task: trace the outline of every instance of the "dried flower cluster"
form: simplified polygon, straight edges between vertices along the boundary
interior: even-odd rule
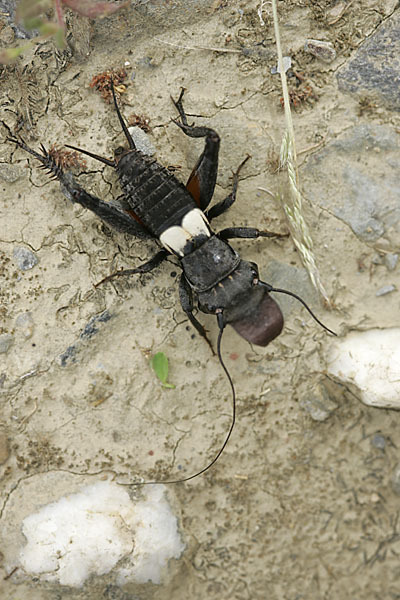
[[[126,89],[123,83],[127,76],[125,69],[114,70],[108,70],[98,74],[93,77],[89,87],[95,88],[100,94],[106,102],[111,103],[112,99],[111,80],[113,81],[114,87],[117,94],[123,93]]]
[[[150,125],[149,127],[150,120],[149,118],[143,115],[132,114],[127,118],[128,125],[133,127],[136,126],[143,130],[144,132],[148,133],[150,130]]]

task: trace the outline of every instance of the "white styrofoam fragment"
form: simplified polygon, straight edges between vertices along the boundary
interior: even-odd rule
[[[179,558],[184,548],[177,527],[177,520],[164,496],[165,486],[157,485],[146,487],[144,499],[134,503],[125,489],[112,482],[106,481],[84,487],[79,493],[71,494],[43,507],[40,511],[25,517],[22,530],[28,542],[20,554],[21,565],[26,573],[37,575],[43,580],[57,582],[64,586],[81,587],[90,575],[102,575],[112,570],[124,558],[124,567],[116,568],[116,578],[120,584],[132,581],[139,583],[153,582],[157,584],[161,583],[164,571],[170,558]]]
[[[387,329],[376,329],[360,332],[353,332],[344,338],[336,340],[331,344],[327,360],[327,368],[329,373],[337,377],[344,382],[352,383],[357,386],[360,392],[360,399],[367,405],[379,407],[400,409],[400,328],[391,328]]]

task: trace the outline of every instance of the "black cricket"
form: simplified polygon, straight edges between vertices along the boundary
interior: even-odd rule
[[[115,229],[142,239],[155,239],[162,247],[149,261],[135,268],[116,272],[100,282],[106,282],[118,276],[146,273],[156,268],[171,254],[176,257],[182,270],[179,287],[179,296],[183,310],[194,327],[213,349],[203,326],[193,313],[196,303],[199,311],[216,315],[219,331],[217,346],[218,357],[231,386],[233,409],[231,425],[224,442],[214,459],[205,467],[190,477],[169,481],[140,483],[176,483],[190,480],[206,471],[218,460],[230,438],[235,422],[235,393],[233,382],[221,357],[221,336],[228,323],[246,340],[264,347],[281,333],[283,326],[283,317],[279,307],[269,292],[285,293],[298,299],[318,323],[332,334],[337,335],[321,323],[301,298],[292,292],[274,287],[260,280],[256,263],[243,260],[227,241],[234,238],[276,237],[277,234],[249,227],[230,227],[216,233],[210,227],[211,221],[228,210],[235,203],[240,171],[249,157],[244,160],[234,174],[232,192],[223,200],[209,207],[214,191],[217,177],[220,137],[212,128],[189,125],[183,106],[184,88],[175,104],[180,119],[173,120],[188,137],[205,139],[205,147],[185,186],[173,174],[154,159],[138,151],[119,110],[112,81],[111,82],[115,110],[130,148],[117,148],[111,160],[85,150],[65,145],[116,169],[123,192],[123,204],[119,206],[105,202],[83,189],[75,180],[70,172],[66,172],[41,144],[42,155],[28,147],[22,139],[10,136],[10,140],[32,155],[41,162],[41,166],[60,182],[63,193],[68,199],[90,210]]]

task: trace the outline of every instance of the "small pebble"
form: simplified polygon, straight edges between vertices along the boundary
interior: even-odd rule
[[[30,312],[20,313],[16,319],[15,325],[21,332],[25,339],[29,339],[32,337],[34,329],[34,322],[32,316]]]
[[[397,464],[393,472],[391,483],[393,491],[398,495],[400,495],[400,463],[398,464]]]
[[[390,253],[385,255],[384,260],[386,266],[389,271],[393,271],[396,267],[398,262],[399,254]]]
[[[320,59],[325,62],[329,63],[335,60],[336,56],[336,52],[332,43],[320,40],[308,39],[306,42],[304,47],[305,51]]]
[[[382,265],[383,261],[383,259],[381,255],[377,254],[372,258],[372,260],[371,262],[375,265]]]
[[[14,258],[17,264],[17,266],[20,270],[25,271],[31,269],[38,263],[38,259],[36,255],[31,251],[26,248],[22,247],[17,247],[19,248],[14,248],[13,253]]]
[[[328,24],[329,25],[336,23],[341,17],[345,10],[346,9],[347,3],[342,1],[340,1],[328,10],[326,15]]]
[[[8,46],[12,44],[14,42],[15,36],[14,32],[11,26],[5,26],[1,31],[0,36],[0,40],[4,46]],[[1,13],[4,14],[8,14],[6,13]]]
[[[7,353],[13,342],[13,336],[10,334],[6,334],[6,333],[0,335],[0,354],[4,354]]]
[[[384,436],[381,434],[375,434],[372,439],[372,445],[377,448],[382,450],[384,449],[386,445],[386,441]]]
[[[378,290],[377,289],[376,296],[378,297],[386,295],[396,290],[396,286],[392,284],[389,284],[382,287]]]
[[[22,169],[15,165],[9,165],[5,163],[0,163],[0,179],[1,179],[9,183],[13,183],[22,177]]]
[[[328,392],[323,384],[318,384],[313,392],[300,399],[299,403],[302,409],[306,411],[310,415],[312,419],[318,422],[322,422],[328,419],[334,411],[338,408],[338,404],[330,398]]]

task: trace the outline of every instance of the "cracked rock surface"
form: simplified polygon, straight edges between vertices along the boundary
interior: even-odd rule
[[[282,335],[266,348],[252,347],[228,327],[222,341],[224,360],[237,386],[237,423],[228,446],[216,465],[203,476],[174,488],[186,549],[165,583],[128,586],[109,573],[89,579],[81,588],[60,587],[57,581],[39,581],[25,572],[20,561],[24,518],[65,495],[110,477],[117,484],[189,476],[204,467],[220,449],[231,420],[230,389],[219,363],[185,319],[178,298],[179,268],[172,258],[151,273],[94,287],[101,279],[121,268],[131,268],[153,256],[155,244],[111,231],[93,215],[68,201],[32,158],[8,142],[0,145],[0,516],[0,589],[6,598],[107,600],[207,598],[211,600],[395,598],[399,588],[398,471],[399,412],[362,405],[354,391],[326,376],[323,359],[330,338],[293,299],[277,297],[287,320]],[[222,200],[231,190],[231,175],[247,154],[252,155],[242,172],[236,205],[215,221],[215,229],[244,225],[287,233],[284,212],[273,195],[287,194],[286,176],[276,171],[284,128],[279,75],[271,74],[277,62],[269,4],[256,1],[178,1],[172,3],[136,2],[110,18],[89,22],[69,20],[67,51],[56,50],[51,41],[43,42],[1,71],[0,124],[2,142],[8,133],[1,120],[33,147],[71,144],[108,157],[124,142],[115,112],[90,86],[93,76],[107,69],[127,69],[126,90],[122,95],[123,116],[143,115],[150,119],[148,137],[159,161],[186,181],[202,150],[203,141],[188,139],[171,120],[176,116],[171,100],[185,86],[185,107],[191,121],[213,127],[221,136],[220,166],[214,200]],[[398,190],[400,123],[398,109],[354,79],[351,93],[339,88],[337,74],[344,73],[368,40],[378,45],[382,29],[398,28],[397,2],[372,1],[307,3],[290,0],[279,5],[283,53],[292,58],[288,77],[305,210],[320,274],[334,305],[330,313],[320,304],[290,237],[231,242],[244,258],[258,263],[263,280],[302,295],[321,320],[343,337],[348,331],[400,327],[398,259],[400,244]],[[113,170],[89,158],[74,172],[79,184],[103,199],[118,202],[120,190]],[[149,365],[150,356],[161,350],[169,357],[171,390],[162,388]],[[332,42],[337,57],[329,64],[303,50],[307,39]],[[215,345],[218,327],[213,317],[199,315]],[[14,252],[23,247],[29,269],[19,269]],[[398,77],[398,52],[391,65]]]

